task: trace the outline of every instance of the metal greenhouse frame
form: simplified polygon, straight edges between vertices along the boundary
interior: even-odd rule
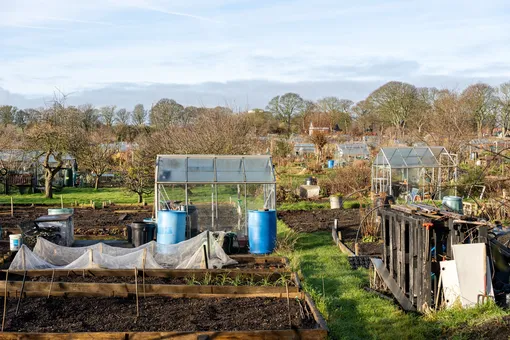
[[[271,156],[267,155],[157,155],[155,178],[155,212],[157,220],[158,211],[162,210],[179,209],[187,211],[192,204],[199,205],[199,223],[202,230],[224,230],[240,232],[247,236],[247,218],[248,210],[269,209],[276,209],[276,180]]]
[[[371,185],[373,193],[378,193],[385,192],[391,195],[397,196],[405,196],[410,195],[411,200],[415,200],[415,197],[441,199],[446,189],[453,189],[452,194],[456,194],[456,189],[458,166],[458,160],[457,155],[449,153],[444,147],[438,146],[434,147],[387,147],[381,148],[372,165],[372,178]]]

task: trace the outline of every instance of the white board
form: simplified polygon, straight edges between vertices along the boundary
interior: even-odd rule
[[[445,303],[447,307],[452,307],[459,298],[460,300],[460,288],[456,264],[454,259],[449,261],[440,261],[441,275],[441,280],[442,284]]]
[[[483,243],[479,243],[475,244],[467,244],[453,245],[453,254],[456,265],[458,278],[460,286],[461,300],[463,307],[469,307],[473,306],[477,303],[479,294],[485,295],[487,292],[487,260],[485,244]]]

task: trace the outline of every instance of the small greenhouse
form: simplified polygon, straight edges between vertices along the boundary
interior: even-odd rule
[[[372,170],[372,192],[379,193],[385,192],[396,197],[410,198],[412,200],[432,198],[430,199],[439,199],[448,194],[456,195],[456,188],[458,164],[457,155],[451,154],[443,147],[439,146],[435,147],[385,147],[380,150],[373,163]]]
[[[336,158],[340,161],[351,161],[357,159],[369,159],[370,153],[366,143],[349,143],[345,144],[337,144]]]
[[[248,221],[247,216],[249,210],[270,209],[276,209],[276,181],[271,156],[262,155],[158,155],[156,165],[155,192],[155,207],[156,219],[159,211],[168,210],[179,210],[187,212],[187,222],[186,239],[204,231],[221,231],[234,232],[240,235],[248,235]]]

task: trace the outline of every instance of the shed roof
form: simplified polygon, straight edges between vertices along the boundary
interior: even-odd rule
[[[267,155],[158,155],[156,164],[157,178],[157,183],[195,183],[199,184],[218,183],[226,184],[251,183],[276,183],[271,156]]]

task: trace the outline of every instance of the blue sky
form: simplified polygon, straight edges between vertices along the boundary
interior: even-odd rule
[[[361,99],[386,81],[395,80],[407,81],[419,86],[447,87],[461,89],[472,82],[483,81],[496,85],[510,79],[510,2],[503,0],[404,0],[400,1],[284,0],[189,0],[185,1],[149,0],[0,0],[0,104],[14,104],[22,107],[43,105],[56,88],[71,94],[70,101],[76,104],[90,102],[96,105],[115,104],[129,108],[138,102],[148,105],[162,97],[172,98],[187,105],[227,105],[245,108],[263,107],[272,96],[294,90],[310,100],[330,95],[357,100]]]

